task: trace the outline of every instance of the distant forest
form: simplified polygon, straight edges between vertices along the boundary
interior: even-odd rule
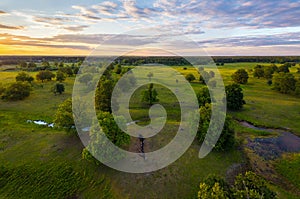
[[[251,62],[281,63],[291,62],[300,63],[300,56],[221,56],[203,57],[199,57],[193,56],[195,57],[188,57],[188,60],[192,60],[196,62],[193,63],[202,64],[206,64],[212,61],[211,57],[217,65],[222,65],[226,63]],[[153,56],[149,57],[143,56],[128,56],[126,57],[119,57],[115,59],[115,62],[119,63],[123,65],[133,65],[150,64],[159,63],[157,64],[172,65],[170,66],[176,65],[180,66],[187,65],[191,65],[186,59],[182,57],[170,56]],[[45,61],[50,62],[55,62],[76,63],[84,61],[86,57],[82,56],[0,56],[0,65],[18,64],[21,62],[33,62],[37,63]],[[111,57],[102,57],[105,58],[113,58]]]

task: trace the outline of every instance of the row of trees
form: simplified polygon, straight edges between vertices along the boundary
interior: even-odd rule
[[[23,70],[33,71],[46,70],[62,70],[66,73],[71,75],[76,74],[77,74],[78,70],[79,70],[79,63],[77,64],[78,66],[75,66],[74,62],[70,67],[69,65],[65,65],[64,62],[57,62],[55,61],[52,66],[48,61],[43,61],[39,66],[34,62],[28,62],[22,61],[17,65]],[[81,64],[81,61],[80,63]]]

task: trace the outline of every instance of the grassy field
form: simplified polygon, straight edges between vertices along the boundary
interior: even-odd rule
[[[213,152],[203,159],[197,159],[200,145],[195,141],[185,154],[175,162],[169,166],[156,172],[141,174],[129,174],[119,172],[102,165],[98,166],[81,159],[81,152],[83,147],[79,139],[75,136],[59,130],[40,126],[25,122],[29,120],[44,120],[49,123],[53,121],[55,112],[59,104],[71,95],[74,77],[68,77],[65,83],[66,91],[63,95],[55,95],[49,92],[54,82],[40,83],[33,83],[33,93],[23,101],[10,102],[0,101],[0,161],[4,167],[0,167],[0,174],[5,177],[0,179],[0,198],[27,198],[31,195],[46,198],[100,198],[110,198],[111,194],[118,198],[195,198],[198,188],[199,182],[209,174],[213,173],[225,176],[227,169],[234,164],[246,162],[242,150],[235,150],[224,153]],[[299,98],[278,93],[267,86],[266,81],[253,78],[250,72],[249,84],[243,86],[246,103],[243,111],[229,113],[237,118],[249,121],[255,124],[273,127],[287,127],[297,134],[300,135],[300,123],[295,121],[300,121],[300,103]],[[147,141],[150,150],[155,150],[167,144],[177,132],[178,118],[179,111],[173,94],[163,87],[155,85],[159,95],[160,103],[165,106],[170,117],[167,124],[160,133]],[[297,170],[299,161],[297,157],[284,159],[278,165],[278,171],[295,185],[299,187],[299,183],[293,175]],[[231,74],[239,68],[251,69],[258,63],[239,63],[237,64],[227,64],[219,68],[225,83],[231,83]],[[132,100],[131,109],[134,119],[147,118],[149,112],[139,106],[140,102]],[[0,72],[0,80],[2,84],[13,82],[17,72]],[[239,133],[248,134],[252,136],[268,136],[269,132],[260,132],[248,130],[236,124],[236,129]],[[282,198],[294,198],[291,194],[273,184],[273,189],[278,192]],[[196,69],[192,68],[174,67],[183,74],[193,73],[197,75]],[[202,87],[198,82],[192,82],[192,86],[196,91]],[[142,88],[134,94],[139,96]],[[292,169],[287,165],[292,162]],[[31,73],[34,77],[37,73]]]

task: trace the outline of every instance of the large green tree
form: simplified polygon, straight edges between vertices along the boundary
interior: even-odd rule
[[[230,149],[234,146],[235,142],[234,131],[232,127],[231,120],[229,117],[225,117],[225,121],[223,126],[219,126],[221,123],[221,121],[214,121],[211,125],[210,123],[211,117],[211,113],[212,109],[210,104],[206,104],[205,106],[201,106],[199,112],[200,110],[200,120],[198,129],[197,133],[197,137],[200,143],[203,143],[207,134],[207,133],[209,126],[213,129],[211,134],[209,134],[205,144],[209,146],[213,146],[213,143],[211,143],[211,140],[214,140],[215,136],[217,136],[217,132],[221,129],[222,131],[220,136],[217,142],[214,146],[214,150],[219,151],[225,151]],[[218,120],[218,117],[214,119]]]
[[[190,73],[185,76],[186,80],[188,80],[190,82],[194,81],[196,79],[194,75]]]
[[[47,71],[47,70],[45,71],[41,71],[36,75],[36,79],[39,80],[41,80],[43,83],[45,80],[49,81],[53,80],[51,79],[55,77],[55,73],[54,75],[51,71]]]
[[[76,132],[75,127],[72,110],[72,99],[70,98],[66,100],[61,104],[60,104],[57,110],[55,115],[54,124],[56,127],[65,129],[67,132],[71,132],[75,133]]]
[[[142,94],[142,102],[146,102],[149,105],[153,105],[154,102],[158,102],[160,100],[157,98],[158,94],[155,88],[154,89],[154,84],[152,83],[150,84],[149,85],[148,89],[143,91]]]
[[[281,72],[279,73],[275,73],[273,77],[273,88],[278,91],[285,94],[289,93],[293,93],[295,91],[296,81],[294,77],[291,73],[285,73]]]
[[[94,124],[90,131],[90,141],[87,147],[83,150],[82,155],[83,159],[92,160],[99,164],[99,162],[94,159],[91,154],[93,154],[96,158],[102,162],[110,162],[118,160],[122,158],[122,153],[118,150],[112,149],[111,147],[107,147],[110,141],[115,145],[119,147],[129,144],[130,140],[130,136],[122,131],[119,127],[118,124],[123,126],[123,128],[126,128],[126,120],[122,117],[117,117],[118,125],[114,118],[110,112],[104,112],[100,111],[97,116],[99,124]],[[102,131],[100,130],[99,125],[101,126]],[[106,136],[109,140],[105,139]]]
[[[64,74],[62,71],[58,71],[56,74],[56,81],[63,82],[66,78],[65,72]]]
[[[55,83],[51,90],[56,96],[57,93],[61,94],[65,91],[65,87],[64,84],[60,83]]]
[[[246,84],[248,82],[248,78],[249,78],[248,74],[245,69],[238,69],[235,73],[231,74],[233,75],[231,76],[234,82],[240,84]]]
[[[211,99],[210,95],[209,90],[207,87],[204,87],[200,89],[197,93],[198,94],[196,94],[199,106],[205,106],[206,103],[210,104],[211,103]]]
[[[101,78],[97,86],[95,96],[95,106],[96,110],[101,111],[108,112],[112,112],[111,107],[111,100],[112,94],[115,84],[116,83],[112,80],[104,77],[102,78]]]
[[[238,110],[242,109],[242,108],[245,103],[244,99],[243,91],[240,85],[235,83],[225,86],[226,98],[227,103],[227,107],[231,110]]]
[[[206,84],[205,80],[209,81],[209,80],[211,77],[209,73],[205,71],[203,71],[200,73],[199,82],[202,84]]]

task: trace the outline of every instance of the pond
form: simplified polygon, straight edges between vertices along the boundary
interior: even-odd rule
[[[289,152],[300,152],[300,137],[292,133],[285,130],[276,129],[263,127],[258,127],[245,121],[239,122],[242,126],[257,130],[261,130],[271,132],[278,132],[279,136],[260,138],[248,139],[247,147],[251,149],[257,154],[267,160],[275,159],[281,156],[282,153]]]

